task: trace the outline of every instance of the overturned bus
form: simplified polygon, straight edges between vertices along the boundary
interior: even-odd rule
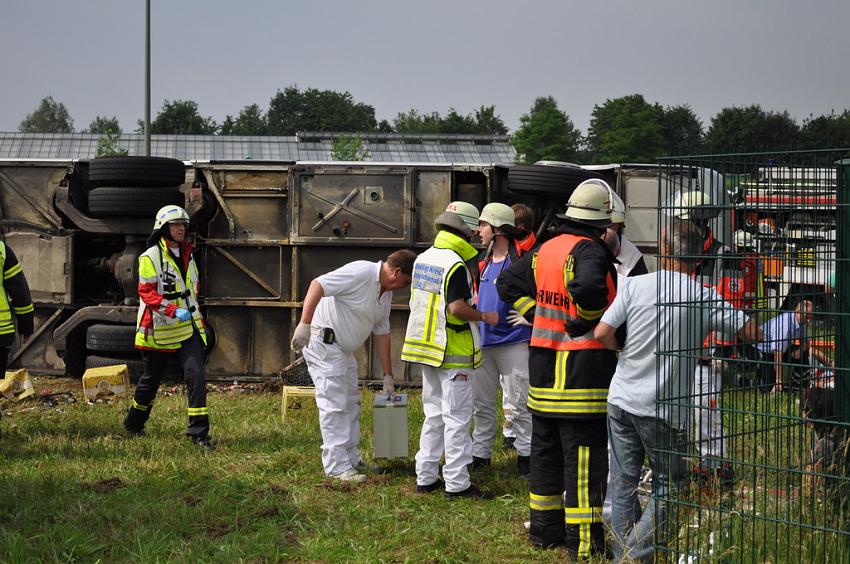
[[[426,249],[435,235],[433,220],[451,200],[465,200],[481,208],[490,201],[525,202],[535,208],[542,233],[562,209],[573,187],[586,178],[606,178],[626,200],[629,235],[650,256],[655,254],[659,168],[651,165],[616,165],[584,168],[560,163],[529,165],[342,162],[182,161],[140,157],[118,157],[85,161],[57,160],[0,160],[0,223],[6,240],[20,259],[35,301],[36,329],[32,339],[14,348],[9,366],[25,366],[36,373],[79,376],[88,367],[126,362],[133,377],[141,374],[142,366],[132,340],[137,310],[137,260],[151,231],[155,209],[167,203],[182,203],[193,218],[191,225],[201,277],[201,303],[212,334],[205,368],[208,379],[275,379],[295,358],[288,345],[300,315],[299,306],[312,278],[356,259],[379,260],[397,248]],[[406,325],[408,292],[396,292],[391,319],[396,374],[413,384],[421,379],[415,367],[398,361]],[[363,380],[381,380],[379,363],[369,343],[357,354]]]

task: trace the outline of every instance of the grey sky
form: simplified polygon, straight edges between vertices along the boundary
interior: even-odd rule
[[[603,0],[522,2],[498,0],[358,1],[152,0],[152,111],[155,116],[164,99],[196,99],[202,113],[219,121],[254,101],[265,109],[272,94],[288,85],[350,91],[356,100],[374,105],[379,120],[413,108],[444,113],[451,105],[463,114],[492,103],[512,131],[537,96],[552,95],[583,131],[594,105],[624,94],[641,93],[650,101],[668,105],[689,103],[708,127],[711,117],[724,106],[758,103],[768,110],[788,110],[797,120],[850,107],[850,51],[847,40],[850,4],[847,0],[676,1]],[[117,115],[124,130],[132,131],[143,112],[144,0],[4,0],[0,22],[0,130],[12,132],[43,96],[52,95],[67,106],[79,131],[96,115]]]

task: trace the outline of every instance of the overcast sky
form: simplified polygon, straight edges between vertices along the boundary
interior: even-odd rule
[[[663,105],[689,104],[708,127],[711,117],[724,106],[758,104],[769,110],[788,110],[800,123],[805,117],[850,108],[850,0],[743,0],[656,0],[515,1],[503,0],[352,1],[152,0],[152,112],[155,116],[164,99],[192,99],[199,103],[201,113],[220,121],[253,102],[265,109],[276,91],[290,85],[351,92],[355,99],[375,106],[377,117],[391,120],[400,111],[446,112],[450,106],[465,114],[492,103],[512,131],[537,96],[553,95],[579,128],[586,130],[594,104],[635,92]],[[143,113],[144,0],[4,0],[0,22],[0,131],[13,131],[43,96],[51,95],[69,108],[77,130],[84,129],[95,115],[117,115],[125,131],[132,131]]]

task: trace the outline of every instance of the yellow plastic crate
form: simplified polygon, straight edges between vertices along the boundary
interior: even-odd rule
[[[126,395],[129,390],[128,368],[126,364],[93,368],[88,369],[84,374],[82,380],[83,390],[87,400],[91,401],[99,397],[104,398],[113,398]]]

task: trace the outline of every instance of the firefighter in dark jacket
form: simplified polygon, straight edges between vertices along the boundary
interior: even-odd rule
[[[170,360],[176,357],[180,363],[187,388],[188,406],[188,436],[194,443],[206,448],[212,447],[209,435],[209,420],[203,367],[207,335],[197,299],[200,273],[192,256],[192,247],[185,239],[190,216],[180,206],[170,205],[162,208],[157,212],[153,233],[148,241],[149,247],[139,258],[139,280],[138,291],[140,299],[135,346],[143,352],[144,372],[137,385],[130,410],[124,421],[125,430],[132,435],[142,435],[164,372]]]
[[[600,238],[610,224],[613,209],[611,188],[602,180],[588,180],[579,185],[570,197],[566,214],[557,216],[566,220],[556,236],[516,263],[499,278],[497,285],[500,296],[532,323],[529,364],[530,380],[528,407],[532,414],[532,436],[529,489],[530,495],[530,540],[537,547],[565,546],[573,556],[584,557],[605,552],[605,544],[601,513],[608,470],[607,451],[606,406],[608,388],[618,360],[615,353],[593,339],[593,329],[616,295],[616,260],[609,248]]]
[[[10,247],[0,240],[0,266],[3,274],[0,283],[0,375],[4,374],[7,366],[9,352],[14,342],[17,324],[17,332],[21,335],[23,344],[28,341],[34,330],[34,309],[28,284],[17,258]]]

